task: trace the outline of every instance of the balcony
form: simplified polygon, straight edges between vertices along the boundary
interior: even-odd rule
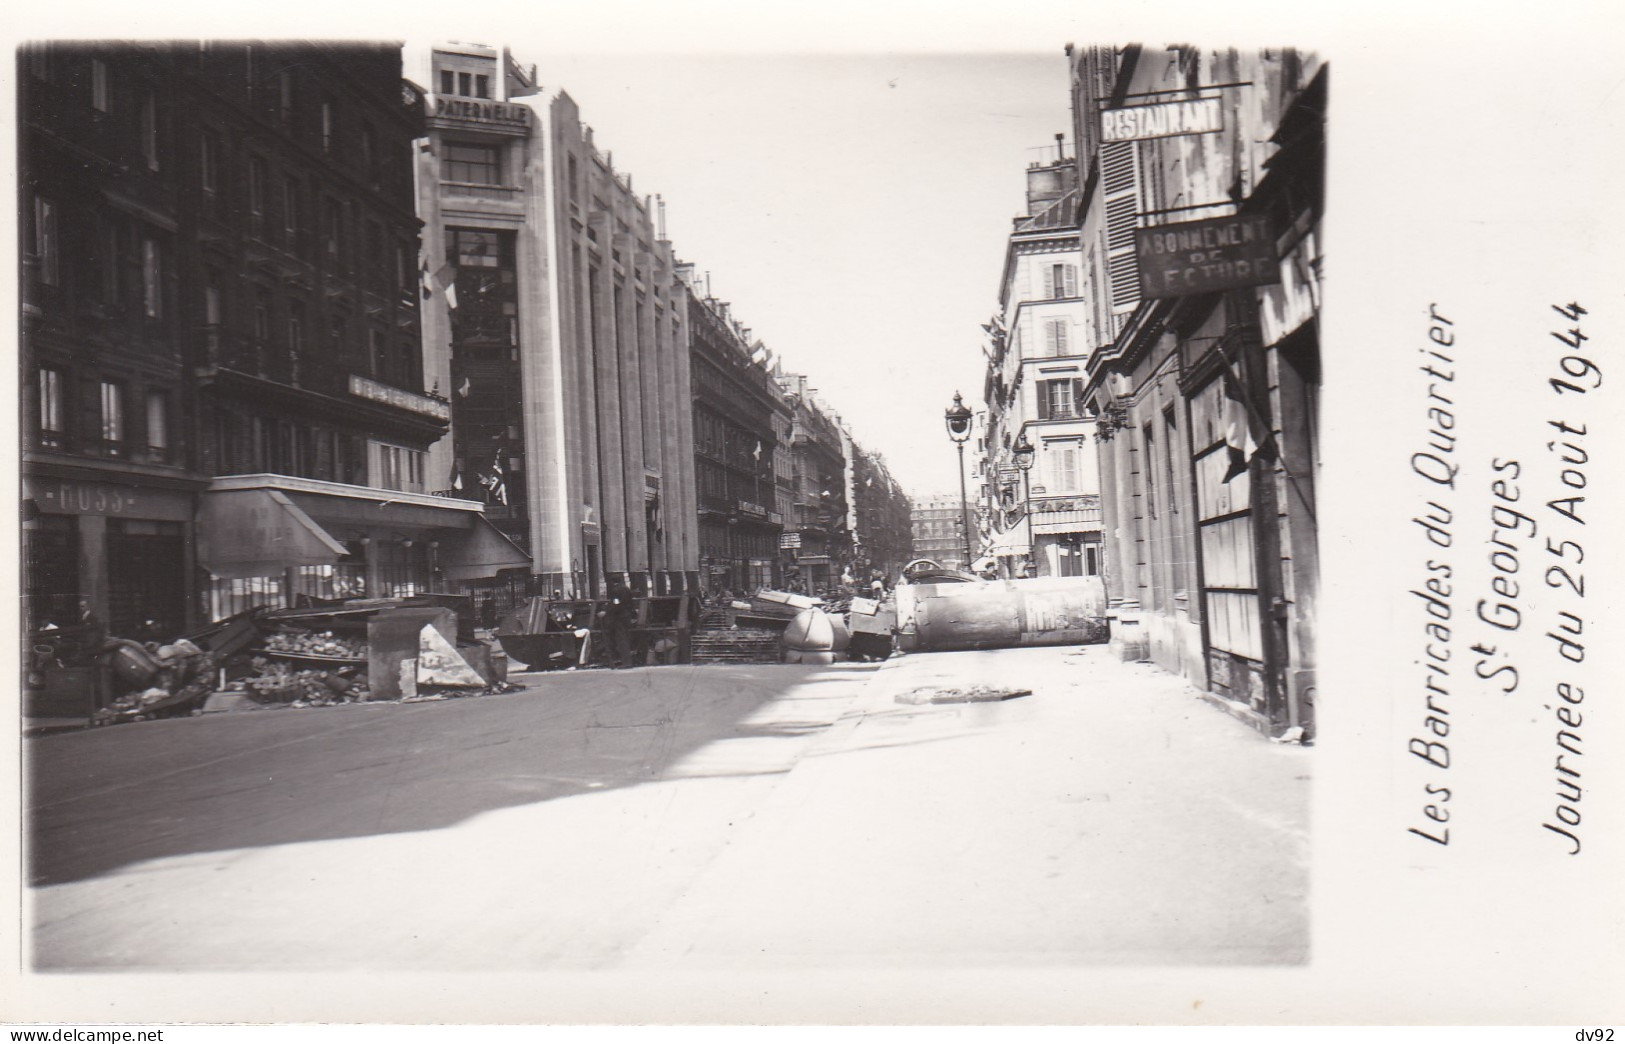
[[[441,185],[441,196],[455,196],[499,202],[518,202],[523,190],[515,186],[443,181]]]

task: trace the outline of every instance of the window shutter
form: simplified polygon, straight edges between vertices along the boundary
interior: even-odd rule
[[[1085,381],[1083,378],[1073,378],[1073,397],[1074,409],[1078,416],[1082,416]]]
[[[1053,266],[1047,265],[1043,265],[1043,277],[1044,281],[1043,296],[1044,299],[1049,299],[1055,297],[1054,274]]]
[[[1064,291],[1062,296],[1072,298],[1077,296],[1077,267],[1072,264],[1066,264],[1063,269],[1064,277]]]
[[[1053,322],[1054,338],[1054,355],[1065,355],[1068,350],[1068,322],[1064,319],[1058,319]]]
[[[1035,385],[1037,396],[1038,417],[1041,421],[1050,419],[1051,411],[1050,393],[1053,382],[1043,381]]]
[[[1107,275],[1113,324],[1112,335],[1120,330],[1126,314],[1133,311],[1139,300],[1138,270],[1134,250],[1134,233],[1138,208],[1138,152],[1135,142],[1108,143],[1103,147],[1102,182],[1106,221]]]

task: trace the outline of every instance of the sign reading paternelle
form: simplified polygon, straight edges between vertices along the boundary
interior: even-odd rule
[[[1242,287],[1274,284],[1280,281],[1279,265],[1268,219],[1262,215],[1238,215],[1135,230],[1135,247],[1143,298],[1166,298]]]
[[[1223,127],[1222,111],[1218,97],[1188,101],[1181,101],[1103,110],[1101,116],[1102,140],[1107,143],[1134,141],[1181,135],[1219,132]]]

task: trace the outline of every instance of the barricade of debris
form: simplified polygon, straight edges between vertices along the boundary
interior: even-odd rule
[[[444,696],[479,695],[518,689],[507,682],[505,655],[474,632],[472,601],[461,595],[421,595],[408,598],[359,600],[312,604],[293,609],[249,611],[193,636],[164,645],[109,639],[112,686],[117,695],[91,715],[95,726],[220,710],[283,706],[298,708],[360,702],[392,702]]]

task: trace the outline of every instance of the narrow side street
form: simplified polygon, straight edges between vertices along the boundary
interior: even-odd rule
[[[664,668],[527,677],[528,692],[441,703],[240,713],[37,738],[31,742],[35,962],[44,969],[245,970],[504,970],[1129,963],[1276,963],[1306,957],[1309,750],[1273,744],[1198,699],[1180,681],[1143,665],[1117,663],[1097,646],[915,655],[880,666]],[[1033,694],[999,703],[901,704],[894,695],[917,687],[1015,680]]]

